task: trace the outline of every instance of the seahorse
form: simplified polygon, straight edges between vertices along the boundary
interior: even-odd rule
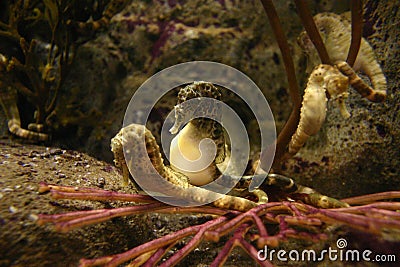
[[[127,0],[111,0],[104,10],[100,19],[94,21],[82,22],[78,22],[68,21],[68,24],[74,25],[75,24],[76,25],[79,32],[84,34],[90,32],[94,32],[108,25],[112,17],[123,9],[128,2]]]
[[[299,125],[289,144],[289,154],[293,155],[297,153],[311,135],[315,135],[320,129],[326,117],[327,105],[328,100],[326,95],[328,92],[332,100],[333,99],[338,100],[340,109],[343,116],[348,117],[349,115],[344,104],[344,100],[347,96],[348,82],[348,78],[345,76],[334,66],[323,64],[321,64],[315,67],[308,80],[304,95],[301,109]]]
[[[384,90],[375,90],[373,89],[364,82],[355,72],[349,65],[348,63],[343,61],[338,61],[336,65],[340,71],[348,77],[349,77],[349,81],[352,86],[361,96],[366,98],[372,102],[382,102],[385,100],[386,96],[386,91]],[[383,83],[382,79],[381,81],[380,79],[379,83]]]
[[[337,65],[342,72],[350,78],[350,83],[363,97],[367,97],[370,101],[377,102],[381,102],[385,100],[387,85],[386,79],[380,66],[375,57],[373,49],[366,39],[362,38],[358,55],[352,70],[351,67],[345,64],[351,41],[351,25],[345,15],[339,15],[332,13],[321,13],[314,16],[314,20],[333,64]],[[320,64],[320,60],[314,47],[306,32],[302,32],[297,40],[299,44],[309,57],[309,65],[314,66]],[[355,71],[363,71],[369,78],[373,88],[368,87],[356,74]]]
[[[155,138],[145,126],[137,124],[131,124],[123,128],[111,141],[111,149],[114,154],[115,165],[122,170],[125,182],[130,179],[128,166],[134,166],[135,170],[144,175],[151,172],[151,165],[145,163],[148,156],[158,174],[164,178],[158,186],[180,198],[199,203],[207,203],[213,198],[212,204],[217,207],[245,211],[267,200],[266,194],[260,190],[251,193],[258,197],[259,201],[255,202],[242,197],[222,194],[214,192],[195,185],[205,185],[220,177],[222,173],[218,168],[217,164],[225,159],[225,139],[221,124],[210,118],[192,118],[179,133],[178,130],[184,121],[184,117],[189,116],[189,118],[197,112],[201,115],[219,116],[219,107],[218,102],[200,102],[199,97],[205,97],[217,100],[221,97],[220,89],[208,82],[199,81],[189,85],[181,89],[178,95],[178,103],[175,107],[175,124],[169,131],[178,134],[175,138],[176,142],[171,144],[170,155],[170,165],[165,165]],[[185,158],[190,160],[199,158],[211,159],[211,163],[199,171],[187,170],[179,164],[179,157],[175,154],[181,154]],[[205,150],[199,151],[199,143],[206,138],[210,139],[216,144],[216,153],[211,155]],[[186,100],[195,101],[184,106]],[[127,148],[123,152],[123,147]]]
[[[264,174],[241,177],[239,182],[234,189],[227,195],[213,192],[203,187],[196,187],[196,185],[204,185],[218,178],[228,179],[227,184],[230,184],[232,177],[223,175],[216,164],[230,155],[225,153],[225,139],[220,124],[208,118],[196,118],[196,112],[200,111],[202,115],[214,115],[217,119],[220,108],[218,102],[200,102],[198,97],[206,97],[218,100],[222,97],[219,88],[207,82],[195,82],[182,89],[178,95],[178,103],[175,107],[175,123],[169,132],[178,133],[175,144],[171,142],[170,165],[165,165],[158,145],[152,133],[143,125],[131,124],[121,129],[117,135],[111,140],[111,149],[114,155],[114,164],[121,169],[125,183],[130,180],[135,183],[130,174],[128,166],[134,167],[133,174],[137,177],[145,177],[139,182],[158,188],[163,188],[163,192],[187,201],[194,201],[198,203],[209,203],[212,198],[211,204],[217,207],[245,211],[260,204],[268,202],[268,197],[265,190],[272,186],[277,186],[286,193],[298,196],[307,203],[323,207],[345,207],[347,204],[323,195],[310,188],[298,187],[292,179],[276,174],[268,174],[266,178]],[[348,79],[332,66],[321,66],[319,72],[312,76],[309,89],[324,78],[327,91],[332,85],[336,91],[331,91],[331,94],[339,94],[347,89],[347,84],[336,77]],[[198,172],[185,172],[178,166],[174,166],[173,154],[177,152],[182,153],[184,157],[189,159],[201,157],[211,158],[212,162],[205,169]],[[208,150],[202,150],[199,154],[199,143],[205,138],[211,139],[218,145],[216,154],[207,154]],[[263,179],[267,178],[261,186],[250,193],[248,189],[252,179]],[[191,120],[179,131],[180,126],[183,125],[186,115]],[[245,198],[251,194],[259,200],[255,202]],[[149,175],[154,173],[153,167],[158,175],[162,175],[162,179]],[[184,106],[187,100],[195,101]],[[321,96],[326,98],[323,87]],[[181,148],[177,149],[180,142]],[[151,160],[147,164],[147,158]]]
[[[4,56],[0,54],[0,102],[5,114],[8,121],[8,128],[11,133],[15,135],[24,139],[30,140],[41,141],[46,141],[50,138],[47,134],[36,132],[29,130],[23,129],[21,126],[21,122],[19,112],[17,105],[18,94],[16,89],[12,87],[12,80],[6,75],[11,75],[6,72],[5,65],[6,67],[7,60]],[[31,124],[30,128],[33,128],[35,124]],[[42,128],[39,126],[35,128]]]

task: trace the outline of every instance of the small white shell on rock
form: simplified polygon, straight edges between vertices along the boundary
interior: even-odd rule
[[[28,219],[34,222],[36,222],[39,218],[40,217],[36,214],[29,214]]]
[[[17,213],[18,212],[18,208],[17,208],[14,206],[10,206],[9,208],[9,212],[12,213]]]

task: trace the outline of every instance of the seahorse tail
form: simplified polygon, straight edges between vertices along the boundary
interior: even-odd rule
[[[372,102],[382,102],[385,100],[386,96],[386,90],[375,90],[365,83],[345,61],[341,61],[336,63],[336,65],[341,72],[349,78],[350,85],[358,92],[361,96],[366,98]],[[377,82],[377,79],[375,79],[375,82]],[[384,82],[386,83],[386,79]],[[384,75],[383,78],[384,80]]]
[[[128,2],[129,1],[123,0],[112,0],[107,6],[103,12],[101,18],[97,20],[88,22],[80,22],[68,21],[69,24],[76,26],[79,32],[83,34],[84,33],[96,31],[108,25],[113,16],[122,10]]]
[[[363,40],[361,48],[362,53],[364,54],[363,61],[361,66],[361,70],[366,73],[369,78],[374,89],[376,91],[386,95],[387,86],[387,82],[384,74],[381,67],[380,66],[376,59],[372,48],[367,42]]]
[[[10,132],[15,135],[22,138],[30,140],[41,141],[46,141],[50,138],[49,137],[47,134],[30,131],[22,128],[18,120],[14,119],[12,119],[8,121],[8,127]]]
[[[211,203],[214,207],[220,208],[241,211],[247,211],[252,208],[258,205],[257,203],[247,199],[241,197],[226,195],[219,193],[214,192],[203,188],[194,186],[177,177],[172,178],[170,177],[166,177],[167,179],[163,181],[159,181],[159,186],[163,188],[163,193],[166,193],[176,197],[182,200],[182,203],[191,203],[206,204]],[[168,173],[169,176],[171,176],[173,171]],[[220,197],[216,200],[213,200],[218,197]]]
[[[326,208],[343,208],[348,207],[350,206],[346,203],[336,199],[323,195],[319,193],[311,193],[308,197],[310,201],[310,205],[311,204],[317,207]]]
[[[213,202],[212,204],[216,207],[223,208],[240,211],[247,211],[257,206],[257,203],[254,202],[244,198],[227,195],[224,195],[219,199]]]

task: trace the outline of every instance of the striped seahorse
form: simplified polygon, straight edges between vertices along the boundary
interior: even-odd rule
[[[37,132],[21,128],[21,122],[19,112],[17,105],[17,101],[18,97],[16,89],[12,87],[13,83],[9,76],[10,75],[6,70],[7,60],[4,56],[0,54],[0,102],[5,114],[8,121],[8,128],[10,132],[15,135],[24,139],[30,140],[41,141],[47,141],[50,137],[46,134]],[[32,124],[29,127],[33,129],[35,125],[37,129],[41,129],[40,125]]]
[[[386,94],[387,82],[379,63],[375,57],[373,49],[366,39],[362,37],[358,56],[352,69],[345,61],[350,47],[351,39],[351,25],[345,14],[339,15],[332,13],[321,13],[314,16],[314,20],[322,38],[325,46],[333,64],[337,65],[341,72],[350,78],[350,84],[364,97],[373,102],[381,102],[385,100]],[[298,43],[308,56],[310,66],[315,66],[320,64],[320,60],[314,47],[306,32],[302,32],[298,39]],[[369,78],[373,88],[370,87],[356,75],[356,71],[363,71]]]

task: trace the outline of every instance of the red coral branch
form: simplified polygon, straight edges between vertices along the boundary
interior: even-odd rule
[[[227,241],[217,256],[214,260],[210,265],[210,267],[222,266],[235,246],[240,246],[249,255],[261,266],[274,266],[268,261],[261,261],[258,257],[257,251],[254,246],[247,242],[244,237],[247,232],[252,226],[249,224],[243,224],[237,228],[232,238]]]
[[[173,266],[177,264],[199,245],[204,239],[218,241],[222,237],[232,234],[210,266],[222,266],[225,262],[234,247],[239,246],[261,266],[272,266],[271,262],[260,259],[256,248],[253,243],[259,248],[266,246],[276,247],[281,243],[291,239],[298,239],[319,242],[328,238],[325,230],[327,226],[340,225],[359,230],[367,234],[383,236],[391,231],[396,232],[400,230],[400,215],[397,211],[400,207],[400,202],[377,202],[359,206],[331,209],[323,209],[296,202],[273,202],[260,205],[246,212],[231,211],[206,206],[198,207],[172,207],[157,201],[147,204],[148,199],[137,197],[140,195],[120,194],[125,199],[137,199],[139,203],[129,207],[70,212],[65,214],[45,215],[39,214],[39,224],[52,223],[60,231],[64,232],[74,228],[100,222],[111,218],[154,211],[166,213],[189,213],[196,212],[204,214],[213,214],[219,216],[202,224],[191,226],[169,234],[141,245],[122,253],[93,259],[84,259],[80,260],[80,266],[117,266],[130,260],[132,264],[147,266],[153,266],[161,261],[167,252],[171,250],[178,241],[191,237],[184,247],[179,249],[162,263],[161,266]],[[57,186],[41,184],[40,192],[51,192],[52,196],[75,199],[77,195],[84,199],[81,195],[90,193],[87,200],[93,200],[90,194],[119,196],[119,193],[96,189]],[[396,191],[353,198],[348,198],[354,202],[361,202],[400,197],[400,191]],[[278,226],[277,230],[272,233],[268,226],[272,224]],[[253,233],[248,233],[251,228]]]

